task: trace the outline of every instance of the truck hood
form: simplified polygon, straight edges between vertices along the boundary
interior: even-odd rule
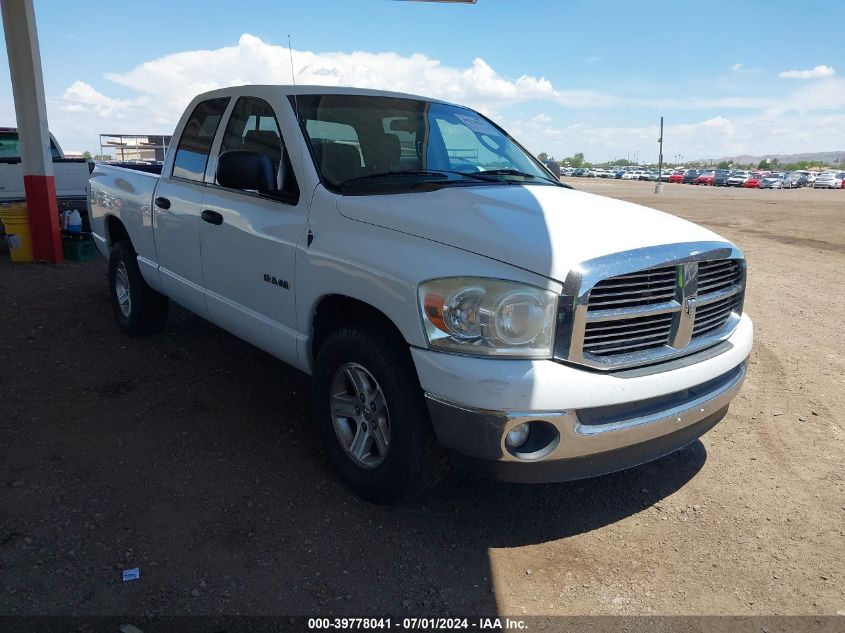
[[[653,209],[614,199],[560,187],[537,185],[489,185],[474,187],[447,187],[430,192],[372,196],[345,196],[339,199],[338,210],[346,217],[438,242],[501,261],[562,282],[570,270],[595,257],[651,246],[698,241],[725,241],[720,236],[693,223]]]

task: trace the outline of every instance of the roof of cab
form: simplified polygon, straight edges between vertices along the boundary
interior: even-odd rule
[[[300,95],[351,95],[388,97],[420,100],[455,105],[460,105],[437,99],[413,94],[353,87],[309,85],[278,85],[256,84],[244,84],[246,85],[231,86],[214,90],[199,94],[194,100],[225,96],[255,94],[259,92],[279,92],[287,96]]]

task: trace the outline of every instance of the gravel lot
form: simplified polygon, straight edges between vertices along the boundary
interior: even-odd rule
[[[715,230],[744,248],[750,268],[746,310],[756,322],[756,344],[746,385],[725,419],[699,442],[662,460],[610,476],[568,484],[524,487],[492,483],[455,473],[429,498],[404,507],[378,508],[353,497],[326,468],[309,416],[309,379],[195,317],[177,310],[164,334],[133,340],[118,333],[106,297],[105,263],[11,266],[7,252],[0,255],[0,396],[0,613],[38,614],[449,614],[473,612],[516,614],[834,614],[845,609],[845,457],[841,402],[845,393],[845,191],[757,191],[669,185],[657,196],[652,183],[573,179],[576,187],[672,211]],[[140,581],[121,583],[121,569],[139,566]]]

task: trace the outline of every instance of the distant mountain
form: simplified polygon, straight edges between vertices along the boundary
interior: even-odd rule
[[[793,154],[771,154],[755,156],[749,155],[743,155],[713,159],[712,162],[716,163],[726,161],[741,164],[746,164],[750,163],[757,164],[764,159],[777,159],[781,164],[794,163],[801,161],[821,161],[830,164],[845,164],[845,151],[830,151],[826,152],[803,153]],[[711,162],[711,158],[709,159],[693,162]]]

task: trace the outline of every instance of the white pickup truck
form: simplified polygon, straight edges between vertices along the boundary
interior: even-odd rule
[[[60,211],[67,209],[76,209],[86,217],[86,185],[93,163],[89,163],[85,158],[67,158],[55,138],[49,134],[56,192]],[[25,201],[24,182],[17,129],[9,127],[0,127],[0,203]]]
[[[130,336],[161,330],[170,299],[313,377],[313,415],[329,461],[348,484],[366,498],[385,503],[421,491],[437,479],[445,456],[483,475],[518,482],[562,481],[616,471],[665,455],[695,440],[722,419],[744,378],[753,335],[752,321],[742,312],[747,267],[740,249],[710,231],[663,212],[574,190],[562,184],[501,128],[471,109],[431,99],[395,93],[326,87],[242,86],[196,96],[179,122],[160,175],[98,164],[88,184],[93,230],[100,252],[109,259],[110,294],[118,324]]]

